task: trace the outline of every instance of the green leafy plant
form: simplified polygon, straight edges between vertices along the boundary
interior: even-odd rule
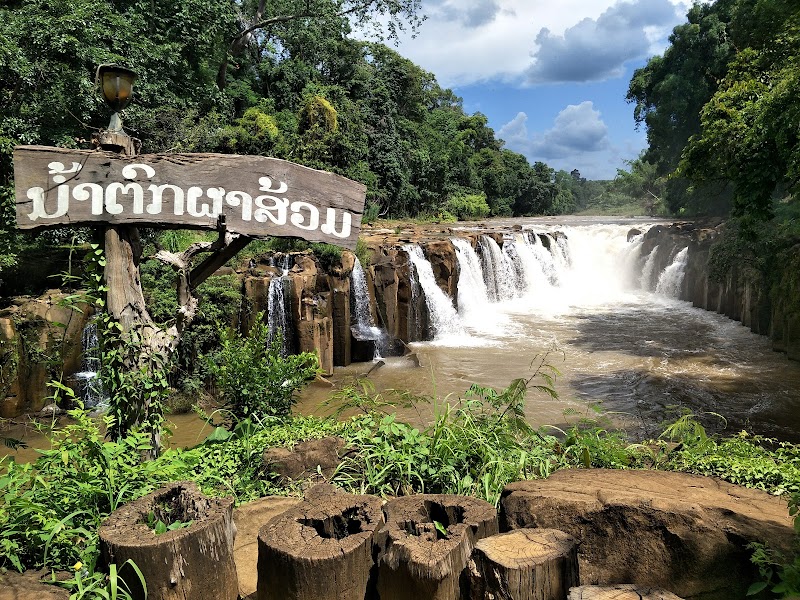
[[[281,356],[281,341],[277,335],[270,342],[270,334],[264,313],[259,313],[246,337],[231,329],[222,332],[222,346],[214,361],[207,365],[216,378],[227,408],[236,420],[251,417],[259,418],[267,416],[287,417],[296,401],[295,393],[318,373],[318,360],[315,354],[305,353],[285,357]]]
[[[460,194],[452,196],[446,203],[444,210],[452,214],[459,220],[471,220],[482,219],[489,215],[490,211],[485,192],[478,194]]]

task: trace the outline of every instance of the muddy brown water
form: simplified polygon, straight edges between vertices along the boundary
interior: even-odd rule
[[[733,434],[742,429],[787,441],[800,442],[800,365],[771,350],[769,340],[726,318],[654,291],[658,274],[651,274],[649,285],[642,285],[646,260],[626,238],[631,227],[647,228],[649,222],[629,219],[607,222],[594,218],[493,221],[496,227],[519,224],[537,231],[565,231],[568,241],[569,263],[556,265],[556,282],[537,280],[514,299],[474,305],[472,312],[459,313],[460,331],[441,334],[431,342],[410,344],[413,356],[389,358],[368,376],[378,392],[390,398],[390,390],[408,390],[416,394],[437,397],[437,401],[397,409],[399,417],[424,426],[448,403],[456,403],[472,383],[502,389],[517,377],[530,377],[543,356],[560,372],[555,384],[557,400],[534,390],[527,396],[526,415],[532,424],[565,427],[583,417],[598,418],[595,405],[613,425],[628,430],[633,438],[656,435],[684,409],[694,411],[710,430]],[[364,375],[375,364],[361,363],[338,369],[328,383],[315,382],[302,393],[294,410],[304,414],[330,415],[332,408],[320,405],[334,392]],[[192,414],[171,416],[173,435],[168,442],[171,447],[191,447],[210,433],[210,428]],[[43,447],[47,441],[21,422],[3,434],[24,439],[32,448]],[[31,460],[37,453],[31,448],[10,453],[20,460]]]

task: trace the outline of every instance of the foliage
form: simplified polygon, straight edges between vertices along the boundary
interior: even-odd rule
[[[0,477],[3,501],[0,505],[0,545],[2,549],[2,566],[12,566],[16,569],[50,567],[66,571],[80,561],[93,573],[99,551],[96,532],[101,520],[120,505],[144,494],[175,477],[183,466],[180,461],[157,463],[140,461],[141,454],[150,448],[147,434],[136,434],[116,442],[104,440],[99,428],[82,409],[74,409],[68,413],[74,422],[51,434],[51,449],[40,451],[42,455],[34,464],[18,464],[13,461],[2,463],[4,473]],[[109,417],[105,425],[111,425]]]
[[[447,202],[445,206],[445,210],[453,215],[459,220],[473,220],[485,218],[490,213],[490,208],[486,200],[486,195],[483,193],[479,194],[460,194],[452,196]]]
[[[195,480],[208,495],[234,495],[239,503],[270,494],[300,493],[296,486],[279,487],[264,474],[261,458],[265,446],[291,446],[300,441],[338,434],[355,450],[343,459],[333,481],[350,490],[391,496],[419,491],[472,494],[496,503],[504,486],[512,480],[545,477],[558,468],[652,468],[710,475],[775,494],[795,495],[790,505],[795,517],[800,484],[800,447],[742,433],[728,438],[707,435],[694,415],[684,414],[661,436],[682,441],[677,447],[660,440],[632,444],[620,433],[610,429],[603,416],[584,417],[564,431],[535,431],[524,420],[524,400],[530,390],[551,395],[554,371],[543,363],[534,378],[515,380],[502,391],[475,385],[452,405],[395,392],[393,396],[378,394],[365,378],[339,391],[337,402],[345,409],[360,409],[361,414],[343,422],[312,417],[241,419],[231,429],[217,428],[198,446],[189,450],[169,449],[152,461],[140,461],[141,454],[149,449],[149,437],[140,433],[115,441],[104,441],[101,428],[80,409],[69,413],[75,423],[50,434],[53,446],[32,464],[0,463],[0,566],[22,569],[43,567],[73,571],[76,576],[66,584],[74,593],[93,598],[109,597],[115,570],[106,575],[95,569],[98,551],[97,526],[115,508],[174,480]],[[788,594],[798,565],[761,547],[754,555],[764,574],[766,585]],[[390,411],[397,405],[415,401],[437,402],[435,422],[423,429],[401,422]]]
[[[530,379],[516,379],[506,389],[499,391],[474,385],[457,403],[444,405],[437,413],[434,422],[423,430],[398,421],[394,414],[382,413],[387,401],[362,380],[340,392],[339,399],[344,401],[342,408],[360,407],[365,414],[352,418],[344,437],[357,451],[345,458],[334,478],[337,483],[353,491],[391,496],[414,493],[452,493],[479,496],[497,505],[503,487],[513,480],[548,476],[554,465],[552,449],[556,440],[533,431],[524,419],[523,405],[527,390],[532,389],[554,395],[552,375],[556,372],[543,359]],[[428,399],[403,396],[404,401],[424,401]],[[542,384],[532,384],[533,378],[542,378]]]
[[[800,46],[800,8],[791,0],[719,0],[713,3],[695,4],[687,14],[688,23],[675,28],[666,51],[635,72],[629,88],[628,100],[635,103],[636,122],[646,124],[649,147],[643,159],[655,166],[657,176],[667,176],[663,198],[672,213],[725,214],[729,209],[745,223],[770,219],[776,199],[795,192],[798,179],[798,141],[796,126],[800,113],[798,98],[798,50]]]
[[[270,330],[263,313],[259,313],[246,337],[228,327],[221,335],[221,348],[213,363],[209,363],[209,370],[216,378],[227,408],[235,419],[260,418],[267,416],[287,417],[296,401],[294,394],[316,375],[318,368],[318,360],[315,354],[307,353],[285,357],[281,356],[281,341],[277,335],[270,342]]]

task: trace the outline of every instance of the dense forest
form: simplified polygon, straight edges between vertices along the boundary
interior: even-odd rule
[[[800,18],[800,5],[794,0],[719,0],[710,4],[696,4],[688,13],[686,23],[675,28],[665,54],[651,58],[647,65],[635,72],[629,87],[628,100],[634,104],[636,121],[646,126],[649,146],[643,158],[663,184],[663,198],[672,214],[731,213],[749,223],[771,219],[777,206],[788,204],[800,183]]]
[[[180,0],[163,2],[90,0],[54,1],[13,1],[0,8],[0,179],[3,206],[2,251],[4,263],[12,263],[21,239],[14,233],[11,152],[15,144],[39,144],[86,148],[92,132],[105,125],[109,114],[93,84],[95,70],[100,63],[119,63],[138,73],[134,102],[125,112],[125,130],[143,140],[143,152],[214,152],[269,155],[345,175],[368,185],[367,216],[449,218],[569,213],[577,204],[571,188],[580,186],[580,178],[555,171],[543,163],[530,164],[522,155],[504,149],[482,114],[465,114],[460,97],[438,85],[436,78],[379,41],[382,36],[391,39],[400,27],[415,28],[422,18],[416,1],[378,0],[371,2],[318,1],[265,3]],[[348,36],[354,23],[368,28],[383,18],[376,41],[358,41]]]
[[[366,217],[472,218],[569,213],[588,208],[603,212],[691,215],[727,215],[730,210],[745,224],[770,220],[776,206],[784,212],[800,178],[798,71],[800,56],[800,7],[792,0],[723,0],[695,5],[671,36],[666,51],[635,72],[628,93],[636,121],[646,128],[649,147],[611,182],[585,181],[578,172],[556,172],[543,162],[530,165],[523,156],[505,148],[481,113],[465,114],[460,97],[437,84],[436,78],[387,46],[404,29],[416,30],[424,19],[418,0],[237,2],[120,0],[32,1],[11,0],[0,9],[0,269],[14,263],[22,243],[31,244],[14,231],[11,152],[16,143],[87,147],[92,132],[104,126],[109,114],[94,86],[94,72],[99,63],[119,63],[137,71],[136,100],[125,112],[126,130],[142,139],[144,152],[215,152],[269,155],[342,174],[368,185]],[[371,34],[372,42],[352,38],[353,26]]]

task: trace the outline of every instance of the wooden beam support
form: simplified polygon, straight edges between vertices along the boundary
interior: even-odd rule
[[[196,267],[191,271],[190,280],[190,286],[193,291],[218,269],[226,263],[251,242],[253,238],[241,235],[231,235],[229,233],[231,240],[221,248],[207,257]]]

